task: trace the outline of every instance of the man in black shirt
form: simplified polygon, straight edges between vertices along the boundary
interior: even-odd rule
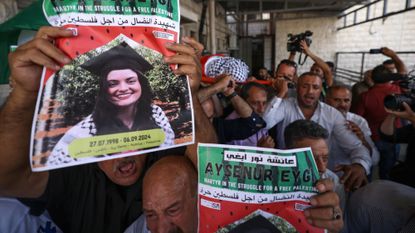
[[[153,155],[143,155],[135,156],[46,172],[32,172],[30,166],[29,155],[30,130],[38,92],[39,88],[42,65],[54,70],[60,69],[59,64],[67,64],[72,61],[63,53],[52,44],[53,39],[59,37],[70,37],[74,36],[72,31],[61,28],[42,27],[33,40],[21,46],[9,56],[13,89],[6,103],[0,110],[0,147],[2,151],[0,155],[0,196],[6,196],[36,198],[43,200],[53,219],[62,230],[67,233],[122,232],[142,213],[141,193],[142,181],[142,175],[151,162],[149,159],[154,159]],[[168,44],[165,48],[178,53],[173,56],[164,58],[165,62],[172,64],[179,64],[178,68],[173,71],[176,75],[188,75],[190,84],[195,118],[195,142],[216,142],[216,136],[212,126],[201,108],[197,95],[201,74],[201,68],[198,51],[203,51],[203,46],[191,39],[185,37],[182,44]],[[332,223],[337,220],[330,214],[330,210],[338,206],[338,198],[334,197],[332,183],[326,182],[316,186],[322,192],[315,197],[313,207],[308,209],[308,219],[315,226],[333,230]],[[193,164],[197,164],[197,143],[187,146],[184,154],[191,160]],[[11,229],[0,229],[4,233]],[[170,155],[177,152],[163,152]]]
[[[33,40],[19,47],[15,52],[10,55],[11,76],[14,86],[13,90],[0,113],[1,124],[0,129],[0,146],[5,153],[0,154],[0,195],[19,197],[37,198],[44,201],[45,205],[56,224],[65,232],[109,232],[113,233],[122,232],[142,213],[141,189],[142,185],[142,175],[156,157],[152,155],[141,155],[104,161],[97,163],[84,165],[45,172],[32,172],[30,168],[29,155],[30,130],[43,66],[56,70],[60,69],[59,64],[67,64],[72,61],[52,44],[53,39],[59,37],[70,37],[74,36],[70,30],[50,27],[42,27]],[[203,51],[203,46],[191,38],[183,38],[183,44],[170,44],[165,47],[178,54],[173,56],[164,58],[168,64],[179,64],[178,68],[173,71],[176,75],[188,75],[190,84],[194,107],[196,131],[196,142],[216,142],[216,136],[201,108],[196,96],[201,77],[201,73],[198,55],[195,51]],[[194,164],[196,161],[196,144],[187,147],[184,153]],[[170,155],[179,153],[172,151],[165,151],[156,153]]]

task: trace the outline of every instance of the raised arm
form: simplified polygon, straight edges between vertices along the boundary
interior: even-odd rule
[[[221,77],[217,77],[217,82],[205,88],[199,90],[198,93],[198,97],[200,102],[203,102],[215,95],[224,91],[227,87],[232,78],[231,76],[227,75],[222,75]]]
[[[223,93],[227,99],[228,98],[230,101],[235,110],[241,118],[247,118],[251,116],[253,111],[252,109],[246,101],[239,96],[235,90],[236,82],[232,79],[231,78],[230,84],[223,92]]]
[[[288,60],[295,62],[294,61],[296,55],[296,52],[295,51],[291,51],[289,54]]]
[[[185,153],[191,160],[195,167],[197,167],[197,145],[199,142],[208,143],[216,143],[217,139],[215,131],[212,124],[204,113],[198,97],[198,93],[201,77],[201,66],[199,57],[200,55],[199,51],[203,51],[203,45],[191,38],[185,37],[182,44],[172,44],[166,45],[166,48],[177,53],[176,55],[169,57],[165,57],[165,62],[172,64],[179,64],[178,69],[172,71],[177,75],[187,75],[190,84],[193,104],[195,127],[195,143],[188,146]]]
[[[72,31],[58,28],[48,27],[44,27],[39,30],[34,39],[19,47],[16,51],[9,55],[9,61],[11,72],[11,78],[13,85],[13,89],[5,104],[0,111],[0,148],[2,148],[0,155],[0,195],[19,197],[38,197],[43,193],[46,187],[48,179],[48,172],[41,172],[35,173],[31,171],[29,156],[30,134],[34,111],[40,83],[40,79],[43,66],[56,70],[60,69],[59,63],[67,64],[71,60],[52,44],[53,39],[59,37],[69,37],[73,36]]]
[[[300,42],[300,44],[303,49],[304,53],[310,57],[316,64],[318,66],[321,68],[324,74],[324,78],[326,81],[326,83],[329,87],[332,86],[333,82],[333,78],[330,67],[328,66],[326,62],[311,51],[307,45],[307,44],[304,40]]]
[[[289,89],[288,87],[289,83],[293,83],[291,81],[286,79],[285,77],[283,78],[281,78],[277,77],[276,79],[272,80],[272,88],[274,89],[276,97],[281,98],[287,98],[288,90]]]
[[[389,109],[385,108],[385,112],[390,113],[388,115],[382,123],[380,129],[381,133],[382,133],[389,136],[394,135],[395,131],[395,124],[394,124],[396,117],[402,118],[410,121],[413,127],[415,127],[415,113],[411,108],[406,102],[403,102],[404,111],[393,111]]]
[[[401,74],[405,75],[409,72],[408,71],[405,65],[398,55],[397,56],[396,52],[386,47],[382,47],[381,49],[381,53],[388,57],[392,59],[396,67],[398,73]]]

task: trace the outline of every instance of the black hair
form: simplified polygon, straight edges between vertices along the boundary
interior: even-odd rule
[[[241,98],[245,100],[249,98],[249,91],[252,87],[256,87],[260,89],[265,91],[267,95],[267,100],[268,98],[268,89],[263,85],[259,83],[252,81],[254,82],[249,82],[244,84],[241,89],[239,94]]]
[[[326,63],[330,68],[333,73],[335,66],[335,64],[334,63],[330,61],[326,61]]]
[[[100,87],[92,116],[97,130],[97,135],[109,134],[128,131],[130,130],[117,118],[118,107],[110,102],[108,94],[108,84],[107,77],[102,76],[100,79]],[[139,99],[135,104],[136,111],[133,124],[133,130],[140,130],[156,128],[158,127],[155,122],[152,116],[152,109],[153,93],[148,80],[146,76],[136,69],[131,69],[137,74],[141,89],[141,95]]]
[[[341,89],[345,89],[349,91],[351,95],[351,90],[348,86],[344,85],[335,85],[330,87],[329,87],[326,92],[326,97],[332,96],[333,91],[339,90]]]
[[[298,81],[299,80],[304,77],[307,76],[314,76],[320,78],[323,82],[322,78],[323,77],[321,77],[317,74],[313,72],[308,71],[308,72],[303,73],[298,77]]]
[[[290,66],[294,68],[295,68],[295,72],[297,72],[297,63],[288,59],[284,59],[282,60],[281,60],[277,67],[277,70],[275,71],[278,71],[279,67],[283,64]]]
[[[265,67],[261,67],[257,69],[255,73],[255,77],[259,80],[266,80],[261,78],[263,77],[260,77],[260,71],[261,69],[266,70],[266,71],[269,76],[269,72],[267,68]]]
[[[377,65],[372,71],[372,79],[374,82],[375,83],[384,83],[386,82],[384,78],[383,77],[387,74],[391,74],[392,72],[383,65]]]
[[[388,59],[382,62],[384,63],[381,64],[386,65],[391,65],[396,63],[391,59]]]
[[[297,141],[309,138],[310,139],[327,139],[329,135],[328,131],[316,122],[309,120],[296,120],[288,125],[285,129],[284,131],[284,135],[285,143],[287,148],[293,148],[296,141]]]

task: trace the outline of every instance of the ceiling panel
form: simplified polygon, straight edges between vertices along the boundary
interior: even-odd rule
[[[356,4],[370,2],[367,0],[358,0],[354,1],[340,0],[215,0],[219,3],[224,7],[226,11],[230,12],[234,12],[236,14],[270,12],[280,13],[289,12],[319,11],[320,12],[325,11],[333,13],[333,14],[342,12],[344,10]]]

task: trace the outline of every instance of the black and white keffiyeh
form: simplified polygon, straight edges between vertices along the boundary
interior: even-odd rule
[[[248,77],[249,69],[249,68],[246,64],[246,63],[241,60],[231,57],[216,57],[210,61],[207,62],[205,68],[205,74],[210,77],[216,77],[222,74],[228,74],[233,76],[235,81],[238,82],[245,82]]]
[[[51,153],[48,157],[46,164],[48,166],[57,166],[78,161],[82,161],[82,163],[89,161],[93,161],[95,157],[78,158],[74,158],[69,155],[68,147],[75,139],[92,137],[96,135],[96,127],[91,114],[83,120],[68,130],[55,146]],[[168,119],[161,108],[155,105],[152,105],[152,116],[156,123],[163,131],[165,135],[165,141],[159,146],[162,147],[174,145],[174,141],[175,135],[172,129]],[[101,155],[104,156],[110,156],[108,155]]]

